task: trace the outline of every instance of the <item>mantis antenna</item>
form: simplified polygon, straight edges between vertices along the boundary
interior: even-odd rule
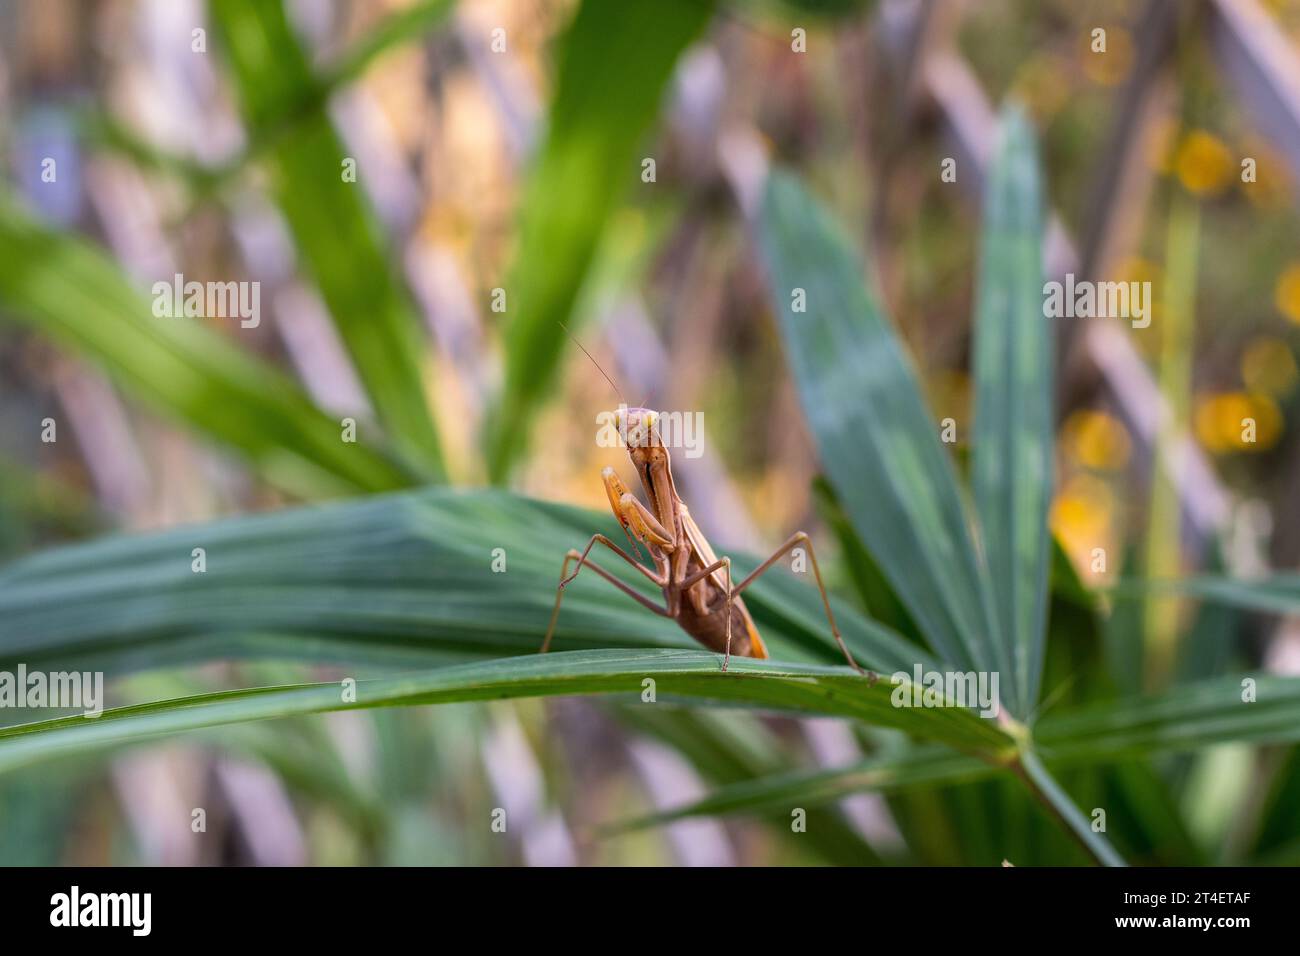
[[[557,320],[557,322],[570,338],[598,370],[615,391],[623,405],[627,405],[626,400],[621,391],[616,384],[603,368],[594,358],[591,354],[563,323]]]

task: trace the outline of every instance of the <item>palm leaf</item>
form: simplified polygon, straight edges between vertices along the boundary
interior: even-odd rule
[[[858,793],[887,791],[898,788],[983,779],[997,772],[996,768],[984,761],[940,747],[913,746],[889,754],[868,758],[847,768],[813,771],[797,771],[746,780],[718,789],[700,800],[655,814],[620,822],[610,830],[619,831],[654,826],[688,817],[761,812],[797,806],[815,806]]]
[[[997,726],[963,707],[904,709],[893,707],[888,682],[870,682],[847,668],[734,659],[728,672],[720,671],[718,656],[701,651],[649,650],[564,652],[461,665],[398,677],[356,682],[354,699],[349,699],[347,685],[335,683],[235,690],[111,709],[94,718],[75,716],[0,728],[0,772],[41,760],[187,731],[213,728],[263,719],[343,710],[558,695],[621,694],[638,700],[650,678],[663,698],[845,717],[898,728],[966,750],[987,754],[994,759],[1013,743]]]
[[[196,323],[201,320],[154,318],[150,303],[103,253],[86,241],[41,226],[7,196],[0,193],[0,303],[12,317],[26,321],[63,344],[103,365],[118,383],[157,410],[243,452],[269,480],[303,496],[389,489],[411,484],[412,474],[386,455],[363,443],[343,443],[339,424],[314,407],[305,393],[278,370],[241,352],[220,335]]]
[[[873,293],[862,280],[848,240],[795,177],[778,171],[769,175],[758,216],[757,233],[790,364],[826,476],[864,544],[932,647],[957,669],[996,673],[1012,662],[1013,643],[1000,635],[988,571],[975,547],[955,473],[922,400],[915,375]],[[1098,861],[1110,865],[1123,863],[1104,837],[1092,831],[1072,801],[1042,765],[1023,726],[1015,730],[1018,748],[1013,761],[1024,782]],[[1009,150],[1019,162],[1027,157],[1013,128]],[[1024,674],[1027,685],[1032,646],[1026,644]],[[1013,689],[1010,695],[1023,718],[1027,712]],[[1034,599],[1045,601],[1045,578]]]
[[[564,551],[585,543],[593,531],[618,534],[610,517],[494,491],[466,493],[432,489],[218,521],[145,535],[111,537],[34,555],[0,569],[0,661],[118,671],[239,655],[331,660],[372,667],[419,666],[529,653],[537,649],[550,612]],[[645,611],[593,575],[583,575],[567,589],[556,648],[695,646],[676,626]],[[816,588],[793,574],[768,574],[745,597],[776,653],[789,660],[836,661]],[[915,646],[836,601],[836,613],[850,647],[869,665],[888,673],[927,659]],[[192,571],[193,548],[204,548],[205,572]],[[645,584],[630,568],[617,569],[630,584]],[[736,565],[746,573],[758,563],[742,555]],[[493,572],[498,547],[503,565]]]
[[[859,536],[931,645],[951,663],[990,672],[996,667],[984,647],[993,627],[982,574],[970,535],[952,464],[937,438],[935,422],[924,406],[914,372],[874,295],[864,283],[847,238],[794,176],[775,171],[768,179],[758,225],[758,236],[790,366],[827,478]],[[797,311],[799,289],[804,293],[807,311]]]
[[[1091,706],[1068,715],[1046,715],[1036,727],[1036,741],[1052,766],[1075,767],[1104,765],[1135,756],[1191,750],[1222,743],[1241,742],[1278,744],[1300,742],[1300,678],[1259,678],[1256,703],[1242,702],[1240,680],[1220,680],[1177,688],[1158,697],[1133,699]],[[941,747],[910,747],[837,769],[783,773],[719,789],[702,800],[649,817],[621,824],[629,827],[655,824],[687,816],[769,810],[796,795],[808,804],[840,799],[853,793],[904,788],[920,784],[950,783],[980,779],[998,772],[995,766]]]
[[[635,150],[657,112],[674,63],[685,47],[701,32],[713,10],[712,0],[625,0],[619,3],[584,0],[562,40],[556,87],[549,114],[547,136],[526,189],[521,216],[520,241],[507,291],[509,315],[504,393],[491,426],[488,463],[493,480],[502,481],[525,442],[529,422],[551,392],[567,340],[557,323],[567,318],[589,269],[609,215],[622,193],[640,179]]]
[[[321,68],[318,79],[303,92],[300,100],[286,104],[289,112],[285,115],[268,119],[267,124],[239,154],[216,165],[204,164],[188,156],[170,151],[138,135],[128,126],[117,121],[110,113],[89,109],[77,117],[81,132],[96,146],[112,150],[147,171],[171,176],[186,186],[194,199],[208,198],[244,175],[275,142],[298,122],[313,117],[318,106],[323,106],[333,93],[357,79],[378,59],[400,44],[411,41],[441,22],[455,5],[455,0],[420,0],[391,14],[329,64]]]
[[[1012,713],[1025,717],[1037,701],[1045,640],[1050,544],[1047,521],[1052,486],[1053,410],[1053,325],[1043,316],[1041,196],[1036,150],[1028,122],[1018,109],[1004,113],[1002,142],[991,173],[985,205],[983,251],[975,318],[974,367],[976,390],[973,443],[972,484],[1000,626],[986,638],[1002,672],[1010,676],[1005,696]]]
[[[213,0],[209,8],[220,36],[251,138],[257,141],[277,132],[263,154],[273,195],[293,235],[302,264],[320,290],[360,378],[394,445],[431,477],[443,476],[441,448],[428,406],[420,357],[426,348],[414,310],[391,264],[394,258],[384,245],[379,226],[359,182],[345,182],[341,176],[345,150],[324,109],[316,78],[279,2],[252,0]]]
[[[1300,574],[1276,573],[1257,579],[1237,579],[1208,575],[1175,580],[1140,581],[1126,582],[1117,589],[1122,595],[1150,591],[1171,591],[1196,597],[1210,603],[1265,613],[1292,614],[1300,613]]]
[[[687,760],[706,781],[716,787],[767,776],[784,763],[776,744],[778,735],[745,714],[728,713],[718,708],[653,708],[629,704],[615,710],[628,728],[651,736],[670,747]],[[805,807],[807,828],[794,841],[805,854],[810,843],[814,855],[824,862],[840,865],[879,865],[881,857],[834,807]],[[776,805],[770,813],[758,812],[774,837],[791,838],[790,807],[797,804]]]
[[[813,483],[813,495],[819,515],[840,545],[840,558],[868,614],[911,640],[922,641],[921,634],[883,575],[878,564],[859,538],[834,491],[824,477],[818,476]]]
[[[1297,865],[1300,861],[1300,748],[1292,748],[1288,755],[1280,755],[1267,790],[1259,816],[1250,835],[1249,849],[1262,862],[1272,864]]]
[[[324,70],[319,85],[324,90],[336,89],[360,77],[373,62],[396,46],[413,40],[444,21],[454,10],[456,0],[419,0],[390,14],[341,55],[336,62]]]

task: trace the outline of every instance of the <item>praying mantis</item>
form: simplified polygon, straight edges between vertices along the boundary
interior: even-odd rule
[[[583,550],[570,549],[564,558],[550,622],[540,652],[548,652],[557,623],[565,588],[585,566],[654,613],[673,620],[695,640],[723,656],[721,670],[726,671],[732,654],[765,660],[769,653],[740,594],[782,557],[799,545],[807,549],[832,635],[852,668],[875,682],[876,675],[866,671],[853,658],[838,629],[809,535],[802,531],[795,533],[750,575],[733,587],[730,557],[718,558],[677,492],[672,475],[670,456],[658,430],[658,413],[650,409],[621,406],[614,414],[619,436],[624,436],[630,459],[642,483],[649,507],[632,494],[611,466],[601,470],[608,501],[638,558],[642,557],[638,542],[646,547],[655,568],[651,570],[602,533],[594,533]],[[598,543],[632,566],[662,591],[664,603],[662,607],[590,559],[590,552]],[[569,575],[570,564],[577,560],[577,568]]]

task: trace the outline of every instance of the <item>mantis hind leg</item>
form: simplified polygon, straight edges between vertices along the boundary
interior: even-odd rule
[[[671,616],[667,610],[658,606],[607,570],[588,559],[587,555],[597,542],[603,544],[628,563],[639,570],[656,585],[662,587],[664,582],[635,560],[604,535],[595,534],[582,552],[572,549],[566,554],[563,562],[553,610],[544,640],[538,653],[546,653],[549,649],[558,620],[565,587],[575,578],[585,564],[606,580],[653,612],[662,616]],[[576,559],[578,567],[572,575],[568,574],[569,564]]]
[[[729,593],[729,598],[738,594],[774,565],[778,559],[793,549],[796,545],[803,544],[807,549],[813,568],[817,586],[820,592],[826,614],[833,637],[850,665],[860,674],[866,675],[873,684],[877,678],[873,672],[865,671],[855,660],[844,641],[836,623],[812,544],[808,535],[802,531],[796,533],[764,562]]]

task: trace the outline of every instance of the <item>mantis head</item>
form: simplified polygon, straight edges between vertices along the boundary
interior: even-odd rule
[[[659,421],[659,413],[653,410],[639,407],[630,408],[622,406],[614,413],[616,426],[630,453],[635,449],[641,449],[664,446],[658,429]]]

